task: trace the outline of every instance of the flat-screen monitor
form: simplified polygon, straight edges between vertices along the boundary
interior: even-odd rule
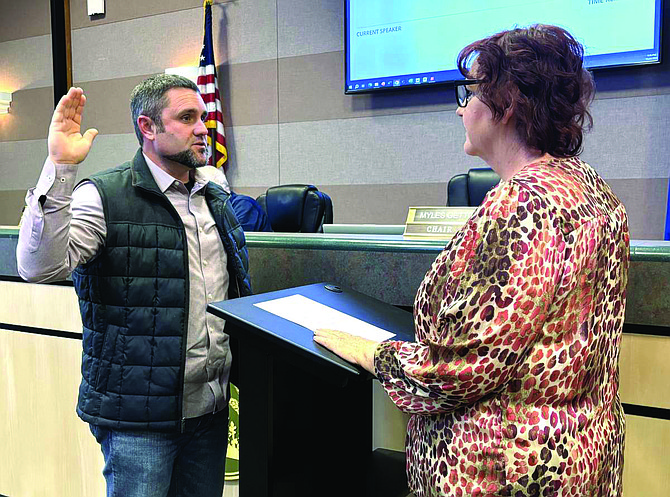
[[[585,65],[591,69],[654,63],[660,62],[662,0],[353,0],[345,0],[345,93],[350,94],[390,90],[415,86],[449,83],[462,78],[456,67],[457,56],[461,49],[474,41],[507,29],[540,23],[558,25],[566,29],[585,46]]]

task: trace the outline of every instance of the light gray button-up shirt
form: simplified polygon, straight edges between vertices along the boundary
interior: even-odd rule
[[[168,174],[144,155],[147,164],[159,188],[173,204],[185,227],[189,268],[189,314],[185,372],[183,416],[189,418],[223,409],[227,404],[227,384],[230,372],[231,356],[227,335],[223,332],[225,321],[206,312],[207,303],[227,299],[229,276],[227,270],[227,256],[204,195],[205,186],[210,180],[227,187],[224,173],[212,167],[197,168],[195,172],[195,184],[190,193],[183,184]],[[45,282],[65,279],[77,266],[90,260],[105,243],[106,226],[100,193],[92,182],[84,182],[75,189],[77,165],[57,165],[47,159],[36,187],[28,190],[17,250],[18,272],[24,279],[34,282]]]

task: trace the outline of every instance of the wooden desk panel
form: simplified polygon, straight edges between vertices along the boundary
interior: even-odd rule
[[[79,419],[75,411],[80,378],[81,342],[77,340],[10,331],[0,328],[0,349],[2,356],[3,373],[0,377],[0,437],[3,445],[0,454],[0,494],[11,496],[87,497],[105,495],[105,485],[102,470],[104,463],[100,448],[86,424]]]

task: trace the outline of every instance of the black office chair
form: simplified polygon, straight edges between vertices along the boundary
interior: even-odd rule
[[[490,168],[473,168],[464,174],[459,174],[451,178],[448,184],[447,201],[447,206],[479,206],[488,192],[490,190],[500,182],[500,177]]]
[[[328,195],[319,191],[314,185],[293,184],[275,186],[270,188],[256,199],[268,215],[272,230],[276,232],[291,232],[312,233],[323,232],[323,224],[333,224],[333,214],[332,201]]]

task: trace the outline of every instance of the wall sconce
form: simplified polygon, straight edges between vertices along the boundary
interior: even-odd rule
[[[5,114],[9,113],[9,111],[11,104],[12,99],[12,95],[13,94],[9,93],[0,92],[0,114]]]
[[[197,79],[199,71],[199,67],[195,66],[183,66],[181,67],[169,68],[165,69],[165,74],[170,74],[179,75],[187,78],[191,80],[197,84]]]

